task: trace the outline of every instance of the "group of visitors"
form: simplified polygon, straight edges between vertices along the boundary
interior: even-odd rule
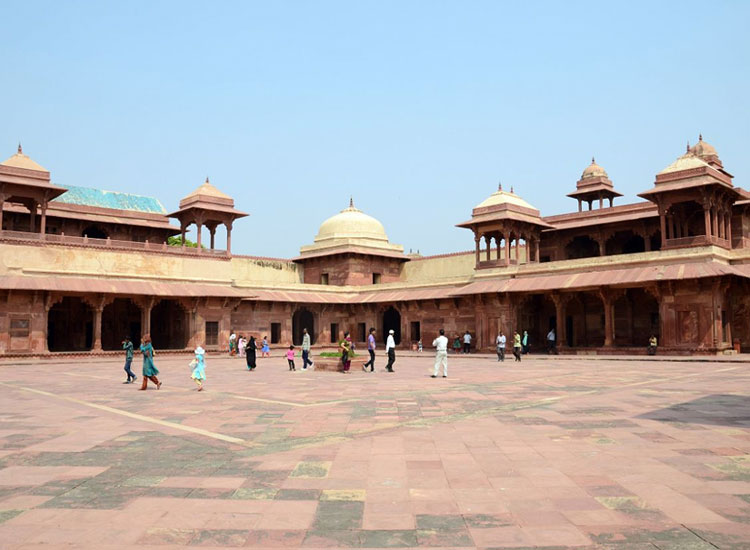
[[[231,357],[237,355],[240,357],[246,357],[249,340],[242,335],[237,335],[233,330],[229,337],[229,353]],[[270,357],[270,348],[268,342],[268,337],[264,336],[262,339],[261,348],[261,357]],[[250,338],[254,340],[254,337]]]
[[[153,361],[154,351],[149,334],[144,334],[139,345],[139,349],[143,356],[142,379],[142,385],[140,390],[146,390],[149,379],[156,385],[159,390],[162,384],[156,376],[160,373],[156,368]],[[126,336],[122,342],[122,347],[125,351],[126,355],[126,359],[124,369],[127,375],[127,379],[123,383],[128,384],[133,383],[138,377],[131,371],[131,366],[134,355],[134,346],[129,336]]]

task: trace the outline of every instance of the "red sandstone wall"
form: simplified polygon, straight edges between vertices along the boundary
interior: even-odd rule
[[[400,278],[402,262],[394,259],[372,256],[356,255],[349,254],[345,255],[335,255],[319,258],[314,258],[304,261],[304,283],[313,284],[319,284],[323,273],[329,273],[329,285],[339,286],[350,285],[368,285],[373,284],[373,273],[381,273],[381,283],[398,282]]]

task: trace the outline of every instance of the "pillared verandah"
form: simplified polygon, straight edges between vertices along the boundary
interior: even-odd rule
[[[207,181],[179,202],[179,209],[169,215],[158,199],[83,187],[54,185],[48,172],[20,150],[0,166],[0,356],[116,350],[123,336],[151,332],[156,349],[183,349],[201,344],[211,350],[225,347],[230,332],[269,338],[272,345],[300,344],[302,328],[308,328],[317,347],[332,345],[345,330],[363,344],[369,327],[376,327],[381,339],[393,328],[399,347],[408,347],[444,328],[450,337],[470,331],[475,349],[492,351],[497,332],[529,331],[532,352],[543,349],[547,332],[555,327],[558,346],[563,352],[642,353],[651,335],[658,336],[660,348],[671,353],[716,353],[750,346],[750,193],[735,185],[714,147],[701,138],[657,175],[653,186],[639,194],[645,201],[613,205],[619,194],[605,169],[591,159],[569,196],[579,203],[575,212],[545,217],[509,185],[480,200],[467,221],[457,224],[474,232],[473,250],[429,257],[408,253],[389,241],[383,224],[353,205],[324,221],[312,243],[301,247],[299,257],[288,259],[231,255],[231,232],[235,220],[248,215],[234,208],[234,200]],[[182,235],[191,224],[209,231],[209,248],[170,247],[166,243],[169,236]],[[227,250],[216,250],[215,231],[220,224],[227,228]]]

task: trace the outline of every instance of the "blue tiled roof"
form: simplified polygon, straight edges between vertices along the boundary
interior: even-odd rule
[[[166,210],[159,200],[155,198],[119,192],[108,191],[97,189],[73,186],[64,186],[69,190],[53,200],[53,202],[105,208],[163,214],[167,214]]]

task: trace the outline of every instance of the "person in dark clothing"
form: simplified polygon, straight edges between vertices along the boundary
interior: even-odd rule
[[[127,379],[124,383],[129,384],[135,381],[138,377],[131,371],[131,366],[134,354],[134,347],[132,342],[129,337],[126,336],[122,343],[124,349],[126,353],[126,359],[124,369],[127,375]]]
[[[256,368],[256,358],[257,344],[254,336],[251,335],[246,347],[246,360],[247,368],[250,372]]]

